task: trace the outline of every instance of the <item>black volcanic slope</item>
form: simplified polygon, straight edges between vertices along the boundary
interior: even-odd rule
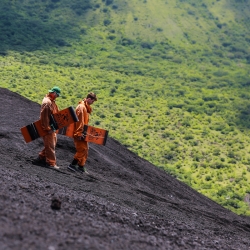
[[[64,249],[199,249],[250,249],[250,218],[236,215],[195,191],[145,160],[128,150],[116,140],[109,138],[105,147],[91,144],[87,165],[90,175],[82,175],[69,172],[66,168],[74,155],[74,146],[72,140],[59,134],[56,154],[60,171],[51,170],[44,167],[32,164],[32,160],[36,158],[43,145],[41,138],[26,145],[20,132],[20,128],[38,119],[40,106],[9,90],[0,88],[0,182],[1,186],[0,197],[0,249],[47,249],[51,250]],[[51,210],[51,202],[54,197],[61,200],[61,210]]]

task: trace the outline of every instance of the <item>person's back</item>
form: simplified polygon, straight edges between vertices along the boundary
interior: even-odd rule
[[[47,94],[43,99],[41,106],[40,117],[42,127],[45,131],[49,131],[51,130],[50,121],[50,115],[53,114],[57,113],[59,111],[58,107],[53,99],[54,98],[51,98],[50,94]]]

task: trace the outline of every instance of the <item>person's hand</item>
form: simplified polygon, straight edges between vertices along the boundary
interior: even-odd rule
[[[55,132],[56,130],[53,124],[50,125],[52,131]]]

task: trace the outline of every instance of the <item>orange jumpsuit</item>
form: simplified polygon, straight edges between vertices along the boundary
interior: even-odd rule
[[[46,163],[51,166],[55,166],[56,164],[56,160],[55,149],[57,141],[57,137],[55,132],[52,132],[48,134],[44,136],[43,135],[44,148],[39,154],[39,158],[46,160]],[[55,102],[55,99],[54,101],[48,93],[44,98],[42,102],[41,108],[40,117],[42,128],[46,131],[51,131],[50,120],[50,115],[58,112],[59,110]]]
[[[88,125],[89,119],[89,115],[92,111],[92,108],[88,104],[85,98],[84,100],[79,102],[78,106],[76,108],[76,114],[79,120],[79,121],[75,123],[74,130],[74,142],[76,150],[76,154],[74,155],[74,159],[78,161],[78,165],[80,166],[84,166],[88,156],[88,142],[79,139],[80,136],[83,136],[83,129],[84,125]]]

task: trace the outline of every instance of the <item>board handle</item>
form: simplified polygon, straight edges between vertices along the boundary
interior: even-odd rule
[[[58,130],[59,129],[58,125],[53,116],[52,114],[50,117],[50,125],[53,130]]]
[[[71,107],[69,107],[69,110],[74,121],[77,122],[79,121],[78,117],[77,117],[74,109],[71,105]]]
[[[31,124],[26,126],[32,140],[34,140],[40,137],[38,132],[34,124],[33,123]]]
[[[105,146],[108,136],[109,131],[106,131],[105,136],[103,143],[103,146]]]

